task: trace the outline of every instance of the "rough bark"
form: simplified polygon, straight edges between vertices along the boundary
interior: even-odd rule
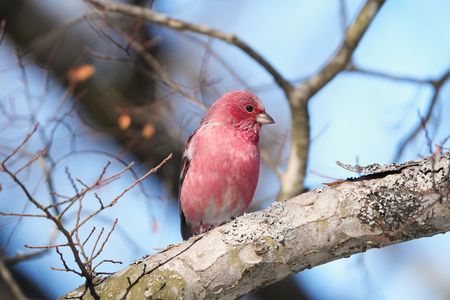
[[[450,207],[448,198],[450,189],[450,151],[441,156],[436,154],[416,162],[383,166],[356,167],[342,166],[367,175],[334,183],[328,187],[317,189],[283,202],[275,202],[269,209],[245,215],[206,234],[182,243],[170,246],[161,252],[144,258],[99,283],[95,288],[103,299],[231,299],[280,280],[293,273],[373,248],[377,248],[404,241],[432,235],[450,230]],[[84,298],[90,298],[83,286],[64,297],[77,297],[84,293]]]

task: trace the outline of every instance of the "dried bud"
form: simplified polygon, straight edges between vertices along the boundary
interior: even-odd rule
[[[92,77],[95,72],[95,67],[92,65],[87,64],[83,64],[69,70],[68,74],[67,76],[69,81],[73,83],[80,82],[84,81]]]
[[[128,129],[131,124],[132,119],[131,119],[130,115],[126,114],[127,113],[123,113],[119,115],[118,120],[118,127],[123,130]]]
[[[146,123],[142,130],[142,136],[147,139],[149,139],[155,134],[155,130],[154,126],[150,123]]]

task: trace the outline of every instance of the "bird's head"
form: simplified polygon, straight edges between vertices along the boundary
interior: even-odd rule
[[[274,120],[264,111],[266,110],[257,96],[247,91],[232,91],[225,94],[214,103],[209,109],[204,119],[204,122],[213,123],[219,123],[228,125],[232,125],[243,130],[251,130],[258,134],[261,125],[270,124],[274,123]]]

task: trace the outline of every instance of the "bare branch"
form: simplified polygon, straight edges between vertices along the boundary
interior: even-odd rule
[[[360,74],[374,77],[381,78],[393,81],[398,81],[421,85],[426,84],[431,84],[435,81],[434,80],[428,79],[424,79],[408,76],[400,75],[396,75],[385,72],[374,70],[373,70],[362,68],[358,66],[353,62],[352,62],[347,66],[346,71]]]
[[[21,143],[21,144],[16,147],[2,162],[2,166],[4,169],[4,165],[14,156],[19,152],[22,148],[30,139],[34,134],[38,128],[39,125],[36,123],[33,128],[25,137]]]
[[[83,276],[83,274],[71,268],[69,268],[66,262],[62,253],[59,249],[60,248],[56,247],[56,251],[59,256],[62,263],[64,267],[64,269],[60,268],[57,268],[53,267],[50,269],[58,271],[71,272],[76,274],[80,276]],[[96,298],[95,295],[94,298]]]
[[[24,170],[29,168],[34,162],[42,157],[47,151],[48,150],[44,149],[39,151],[29,160],[21,167],[15,171],[15,175],[16,175]]]
[[[23,213],[5,212],[0,212],[0,216],[4,216],[21,217],[25,217],[42,218],[47,218],[47,216],[42,214],[35,214]]]
[[[356,18],[348,28],[341,46],[333,56],[317,74],[302,82],[293,90],[288,95],[288,99],[290,104],[292,121],[291,128],[291,146],[287,165],[287,169],[282,176],[280,192],[278,196],[278,200],[285,200],[301,193],[304,188],[304,180],[306,173],[308,157],[308,151],[310,144],[310,131],[308,107],[309,100],[323,87],[334,78],[337,74],[345,69],[351,60],[352,55],[362,38],[367,29],[372,22],[385,1],[383,0],[367,0]]]
[[[433,114],[434,109],[439,98],[442,88],[445,84],[450,78],[450,69],[448,69],[439,79],[435,80],[430,80],[426,81],[433,86],[434,90],[427,109],[424,116],[420,118],[420,121],[411,131],[401,142],[394,159],[394,161],[398,161],[411,141],[415,139],[419,133],[423,130],[429,122]]]
[[[123,262],[121,261],[119,261],[107,259],[105,260],[103,260],[98,263],[98,264],[93,267],[93,270],[95,270],[100,266],[105,263],[118,264],[123,264]],[[101,274],[101,272],[96,272],[96,274]]]
[[[172,153],[171,153],[161,162],[155,167],[150,170],[145,174],[141,177],[136,180],[130,185],[126,188],[118,195],[108,204],[103,206],[104,207],[100,209],[93,212],[80,222],[71,232],[71,234],[75,233],[76,231],[88,221],[105,209],[114,206],[126,193],[137,185],[149,176],[154,173],[166,163],[172,157]]]
[[[365,33],[384,3],[386,0],[367,0],[356,18],[346,31],[344,39],[339,49],[325,65],[325,66],[309,79],[299,84],[297,93],[297,97],[290,99],[297,105],[301,102],[306,102],[320,90],[325,85],[333,79],[337,74],[345,69],[351,60],[352,55]]]
[[[85,254],[84,248],[78,235],[78,229],[93,216],[98,214],[106,208],[113,206],[123,195],[150,175],[158,170],[165,162],[171,158],[171,154],[157,166],[138,179],[106,206],[101,208],[80,222],[80,218],[82,205],[82,199],[84,195],[80,195],[81,192],[76,188],[75,183],[67,169],[66,173],[77,194],[73,199],[76,199],[68,204],[70,206],[78,200],[79,206],[77,214],[77,223],[75,229],[69,232],[66,228],[61,220],[61,215],[55,217],[50,211],[48,206],[45,206],[33,197],[32,193],[18,177],[7,167],[6,162],[14,156],[25,143],[29,140],[37,127],[25,137],[24,141],[9,155],[2,161],[3,171],[15,182],[25,195],[28,200],[40,210],[44,213],[45,217],[53,222],[57,228],[64,236],[67,242],[63,244],[42,246],[36,246],[26,245],[26,247],[36,249],[46,249],[55,248],[60,257],[66,270],[55,268],[53,270],[62,270],[75,273],[85,278],[87,286],[95,300],[99,298],[94,289],[94,281],[96,276],[91,267],[91,263]],[[68,247],[72,253],[76,264],[80,271],[68,268],[62,254],[59,250],[59,247]],[[106,183],[110,182],[122,174],[124,170],[104,179],[105,169],[110,164],[107,164],[92,187],[97,187],[101,183]],[[115,224],[103,243],[97,255],[101,252],[114,228]],[[75,241],[72,236],[76,232]],[[22,216],[31,216],[36,217],[36,215],[25,215]],[[82,257],[84,257],[86,262],[83,262]],[[130,165],[124,168],[126,171]],[[88,191],[90,187],[85,188]]]
[[[96,247],[93,248],[91,256],[88,262],[90,263],[101,254],[104,249],[105,246],[109,240],[110,237],[112,233],[116,227],[117,223],[118,223],[118,219],[116,218],[111,228],[103,242],[100,247],[98,251],[95,254]],[[95,245],[96,246],[98,241],[97,240]],[[99,233],[99,239],[101,235]]]
[[[56,248],[67,247],[71,246],[67,243],[63,243],[65,244],[46,245],[42,246],[29,245],[27,244],[23,245],[27,248],[34,249],[47,249]]]

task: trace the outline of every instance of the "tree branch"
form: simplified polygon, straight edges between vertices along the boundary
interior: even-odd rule
[[[400,142],[398,150],[394,158],[394,161],[398,161],[411,141],[415,139],[422,130],[426,131],[426,127],[431,119],[443,87],[450,78],[450,69],[448,69],[439,79],[435,80],[429,80],[426,82],[432,86],[434,90],[432,96],[430,100],[424,116],[414,128],[407,135],[404,139]]]
[[[307,80],[299,84],[297,89],[298,96],[291,99],[297,105],[301,102],[306,102],[320,90],[325,85],[333,79],[337,74],[345,69],[351,60],[352,55],[365,33],[386,0],[367,0],[356,18],[346,31],[344,39],[339,49],[318,73]]]
[[[383,0],[367,0],[356,18],[346,31],[342,44],[333,57],[327,62],[325,66],[314,75],[301,83],[289,93],[288,98],[291,109],[292,126],[291,127],[291,146],[286,171],[282,176],[280,192],[278,196],[278,200],[285,200],[301,193],[304,188],[304,180],[306,173],[310,140],[310,133],[308,107],[308,103],[311,98],[340,72],[344,70],[351,61],[353,53],[367,29],[372,22],[385,1]]]
[[[123,299],[155,298],[174,299],[232,299],[282,279],[290,274],[373,248],[379,248],[392,244],[450,231],[450,151],[442,156],[431,156],[417,162],[385,166],[376,165],[355,168],[370,172],[362,177],[334,183],[329,187],[315,190],[283,202],[276,202],[266,210],[244,215],[199,237],[171,246],[159,253],[136,262],[125,269],[107,278],[95,287],[100,296],[113,295]],[[76,297],[86,290],[83,286],[64,297]]]

